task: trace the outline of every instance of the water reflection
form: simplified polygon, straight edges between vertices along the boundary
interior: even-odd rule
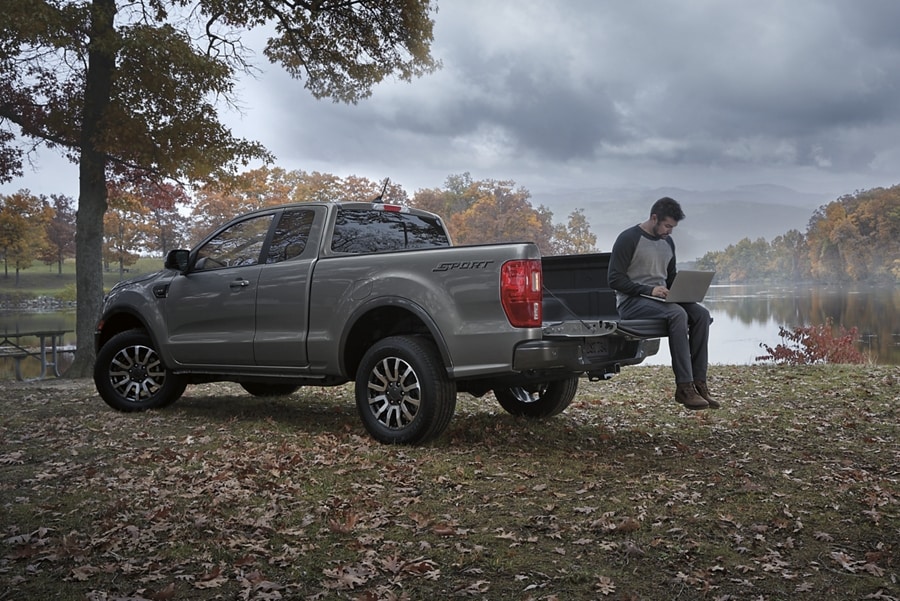
[[[818,286],[774,287],[743,285],[712,286],[705,302],[715,320],[711,333],[710,358],[711,363],[753,363],[755,357],[764,353],[758,344],[763,343],[773,346],[781,341],[778,335],[779,326],[792,327],[825,324],[830,317],[836,327],[857,328],[859,337],[858,347],[869,354],[880,364],[900,365],[900,287],[866,287]],[[666,364],[670,361],[667,349],[663,348],[660,355],[650,360],[654,364]]]

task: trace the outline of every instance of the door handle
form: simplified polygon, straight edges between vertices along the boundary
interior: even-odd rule
[[[243,279],[237,279],[232,281],[229,286],[234,289],[238,288],[242,288],[246,287],[250,285],[250,281]]]

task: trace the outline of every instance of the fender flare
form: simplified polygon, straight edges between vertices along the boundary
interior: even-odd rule
[[[452,360],[448,346],[442,332],[428,312],[420,305],[406,298],[394,296],[382,296],[365,302],[355,308],[348,318],[340,334],[339,349],[339,367],[342,374],[349,374],[345,351],[352,331],[366,315],[374,310],[387,307],[404,309],[412,314],[422,322],[427,329],[439,352],[448,375],[452,374]]]

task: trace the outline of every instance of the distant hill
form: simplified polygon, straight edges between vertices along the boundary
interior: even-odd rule
[[[836,199],[817,194],[803,193],[784,187],[772,185],[753,185],[726,190],[698,191],[673,188],[639,189],[586,189],[566,191],[533,193],[531,198],[533,206],[544,205],[552,210],[555,222],[564,223],[573,210],[582,208],[597,239],[597,248],[602,251],[609,251],[616,237],[622,230],[645,220],[654,201],[663,196],[673,197],[680,202],[687,216],[673,234],[680,262],[692,261],[710,251],[722,250],[744,238],[772,240],[793,228],[805,233],[810,219],[816,209]]]

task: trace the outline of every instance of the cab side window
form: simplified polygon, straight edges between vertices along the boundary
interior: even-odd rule
[[[267,264],[290,260],[301,255],[306,247],[309,236],[313,224],[315,213],[311,210],[305,209],[303,210],[288,210],[283,213],[276,227],[266,260]]]
[[[264,215],[237,222],[211,239],[199,249],[194,267],[194,271],[203,271],[228,267],[245,266],[255,265],[259,263],[261,253],[272,221],[273,215]]]

